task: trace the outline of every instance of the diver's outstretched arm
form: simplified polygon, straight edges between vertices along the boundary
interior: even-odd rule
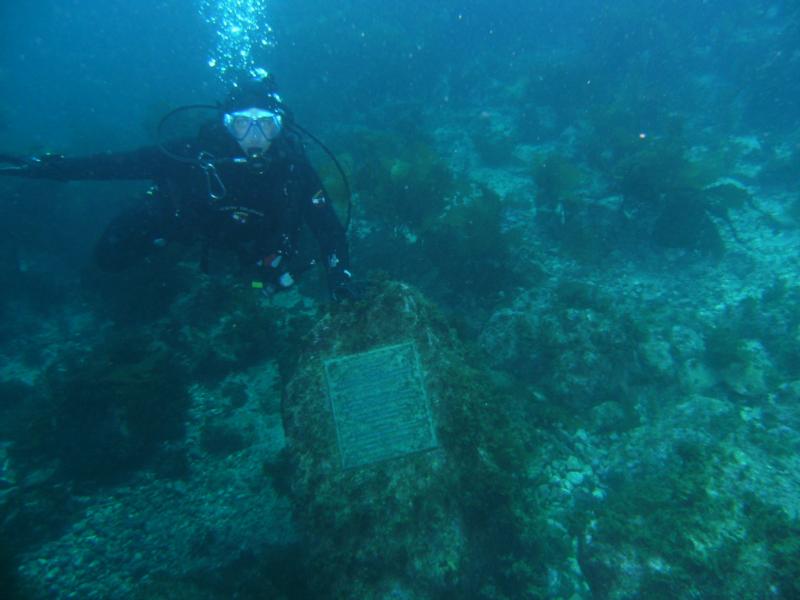
[[[39,156],[23,157],[4,154],[0,154],[0,175],[14,176],[65,181],[72,180],[110,180],[117,179],[138,180],[151,180],[163,173],[168,166],[164,156],[157,147],[153,146],[127,152],[104,153],[83,157],[68,158],[60,155],[48,154]]]
[[[26,161],[24,158],[8,154],[0,154],[0,175],[13,176],[19,176],[24,174],[26,167]]]

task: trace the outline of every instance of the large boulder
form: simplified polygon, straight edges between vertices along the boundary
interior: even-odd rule
[[[304,341],[305,349],[285,390],[284,413],[289,455],[292,466],[291,487],[295,515],[309,547],[307,567],[313,590],[324,598],[533,597],[546,581],[535,503],[524,502],[521,488],[534,434],[509,412],[508,396],[488,382],[487,373],[468,364],[466,353],[442,316],[417,292],[404,284],[388,282],[380,284],[363,303],[332,312],[320,321]],[[325,360],[410,341],[416,346],[438,447],[355,468],[342,468],[334,416],[326,388]]]

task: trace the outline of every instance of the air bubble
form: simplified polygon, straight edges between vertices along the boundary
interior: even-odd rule
[[[207,65],[216,70],[219,77],[224,80],[227,72],[251,71],[263,58],[254,54],[275,45],[275,41],[272,28],[267,21],[267,0],[201,0],[200,13],[205,22],[215,31],[216,43]]]

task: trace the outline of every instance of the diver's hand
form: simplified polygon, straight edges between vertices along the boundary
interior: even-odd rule
[[[29,157],[19,157],[4,155],[0,155],[0,175],[15,176],[35,178],[64,180],[66,177],[63,172],[63,155],[49,154]]]
[[[3,154],[0,154],[0,175],[13,176],[24,176],[25,172],[29,169],[28,159],[27,158]]]

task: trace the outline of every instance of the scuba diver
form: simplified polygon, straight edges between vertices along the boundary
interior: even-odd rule
[[[345,231],[320,180],[305,154],[298,132],[308,133],[293,122],[289,110],[280,98],[273,77],[261,68],[242,75],[218,108],[222,117],[201,127],[197,136],[129,151],[70,158],[52,155],[29,158],[0,157],[8,166],[0,170],[0,174],[55,180],[152,180],[154,184],[141,204],[113,219],[95,246],[95,260],[102,270],[118,272],[153,255],[168,243],[201,243],[203,271],[207,271],[209,249],[222,247],[235,252],[242,266],[256,270],[253,286],[269,294],[291,287],[298,275],[315,263],[300,251],[300,236],[305,225],[311,230],[319,246],[331,297],[335,300],[355,297]]]

